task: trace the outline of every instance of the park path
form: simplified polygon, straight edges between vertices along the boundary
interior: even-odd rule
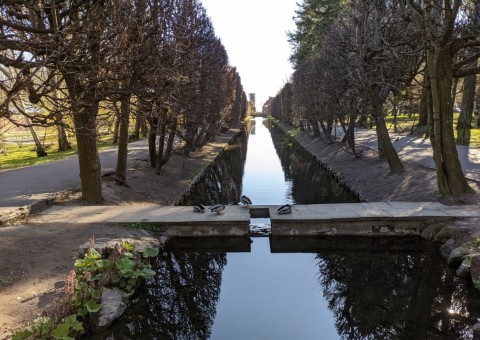
[[[393,134],[389,135],[392,140],[393,145],[402,161],[416,163],[428,168],[435,169],[436,167],[432,156],[433,152],[431,146],[430,140],[407,135]],[[473,148],[463,145],[457,145],[457,150],[464,174],[468,179],[480,182],[480,149]],[[378,151],[378,145],[375,130],[356,129],[356,141],[357,143]],[[341,128],[337,126],[337,136],[342,136]]]
[[[51,194],[59,192],[80,189],[79,165],[77,156],[73,156],[60,160],[39,165],[12,169],[0,170],[0,207],[15,207],[35,204],[37,202],[47,199]],[[128,160],[129,166],[132,166],[135,162],[148,160],[148,148],[147,139],[129,143]],[[102,169],[102,173],[114,171],[116,167],[117,153],[117,146],[99,151]]]

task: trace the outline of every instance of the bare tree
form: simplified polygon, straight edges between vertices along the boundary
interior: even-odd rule
[[[463,77],[480,72],[479,66],[471,67],[472,63],[479,58],[478,46],[480,46],[479,31],[478,25],[472,25],[470,13],[477,1],[463,1],[459,0],[449,1],[426,0],[422,2],[411,1],[399,2],[407,7],[411,18],[422,28],[425,47],[433,111],[432,112],[433,134],[430,136],[433,148],[437,174],[437,179],[440,192],[445,195],[455,195],[474,192],[465,179],[458,156],[453,130],[453,101],[452,90],[455,77]],[[475,53],[465,53],[466,49],[471,50],[476,48]]]

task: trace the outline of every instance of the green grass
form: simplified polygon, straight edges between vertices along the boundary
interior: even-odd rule
[[[456,129],[459,113],[455,111],[453,118],[454,135],[457,141],[457,144],[461,144],[469,146],[471,148],[480,148],[480,127],[476,127],[476,117],[472,121],[472,129],[465,129],[465,135],[463,129],[458,130]],[[424,137],[427,129],[423,127],[418,128],[415,126],[418,122],[418,114],[404,115],[397,115],[397,133],[404,134],[411,134],[413,125],[413,136]],[[393,116],[390,115],[386,117],[386,122],[390,132],[394,132]]]
[[[77,154],[77,146],[72,143],[72,149],[65,151],[57,151],[57,145],[46,146],[46,151],[48,155],[45,157],[37,157],[36,151],[34,145],[22,146],[23,147],[13,144],[7,144],[7,155],[0,154],[0,169],[7,169],[21,167],[30,166],[52,162],[61,159]],[[99,149],[104,149],[112,146],[112,135],[100,137],[98,144]]]

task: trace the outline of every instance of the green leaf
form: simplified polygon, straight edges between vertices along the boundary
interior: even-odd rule
[[[82,331],[84,331],[83,323],[78,321],[76,321],[73,325],[72,329],[77,332]]]
[[[148,247],[150,248],[146,248],[143,254],[143,257],[146,258],[157,257],[159,253],[159,249],[157,248],[152,248]]]
[[[133,271],[135,264],[133,261],[127,258],[121,258],[117,260],[115,264],[120,273],[125,276],[129,274]]]
[[[132,252],[134,251],[134,247],[133,243],[130,242],[125,240],[124,242],[124,246],[127,252]]]
[[[26,339],[32,335],[33,335],[33,333],[30,329],[29,331],[28,327],[23,329],[17,330],[15,330],[12,335],[12,340],[22,340]]]
[[[93,300],[89,300],[85,305],[88,311],[88,312],[92,313],[96,313],[97,312],[101,309],[102,305],[97,303],[97,302]]]
[[[84,291],[88,289],[89,287],[87,283],[82,281],[80,283],[79,281],[76,289],[78,291]]]
[[[156,273],[156,272],[148,268],[141,268],[143,269],[136,271],[140,274],[138,275],[146,279],[155,277]]]
[[[105,273],[100,273],[98,274],[93,277],[92,278],[93,281],[99,281],[105,278],[108,275]]]
[[[75,333],[79,331],[83,331],[83,325],[81,322],[77,321],[77,317],[76,313],[66,317],[62,323],[58,325],[52,333],[52,335],[55,339],[62,340],[74,340],[74,338],[69,336],[70,331],[75,331]]]
[[[55,339],[60,339],[67,340],[74,339],[68,336],[70,330],[71,324],[70,322],[65,321],[61,323],[53,330],[52,335]]]
[[[91,292],[92,294],[92,298],[98,300],[100,300],[102,293],[102,289],[96,289]]]
[[[95,262],[95,265],[99,268],[108,268],[110,265],[110,261],[109,261],[105,259],[100,259]]]
[[[87,308],[83,307],[79,307],[77,310],[77,312],[76,312],[78,316],[84,316],[88,314],[88,312]]]

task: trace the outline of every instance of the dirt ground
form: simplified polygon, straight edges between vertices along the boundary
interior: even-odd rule
[[[78,256],[80,246],[84,244],[90,235],[100,238],[119,237],[131,235],[139,231],[103,225],[94,225],[42,223],[33,215],[26,220],[9,227],[0,228],[0,339],[9,339],[12,330],[26,324],[49,307],[54,297],[61,295],[64,279],[69,270],[73,268],[74,259]],[[370,201],[402,200],[407,201],[442,201],[447,204],[478,203],[478,195],[467,196],[459,199],[442,198],[438,191],[435,176],[435,171],[412,164],[406,164],[406,171],[393,175],[389,174],[387,163],[378,159],[376,152],[365,148],[359,148],[363,151],[361,159],[356,159],[333,145],[328,146],[305,135],[299,135],[298,139],[308,150],[324,162],[357,192]],[[131,165],[127,179],[129,186],[117,186],[110,176],[104,177],[103,188],[105,203],[110,205],[155,204],[169,205],[184,193],[197,175],[205,168],[222,149],[226,141],[232,136],[227,134],[214,143],[208,145],[188,159],[175,155],[160,176],[155,176],[146,161]],[[78,194],[72,194],[57,204],[81,204]],[[480,192],[480,186],[475,182],[470,182],[476,193]]]

